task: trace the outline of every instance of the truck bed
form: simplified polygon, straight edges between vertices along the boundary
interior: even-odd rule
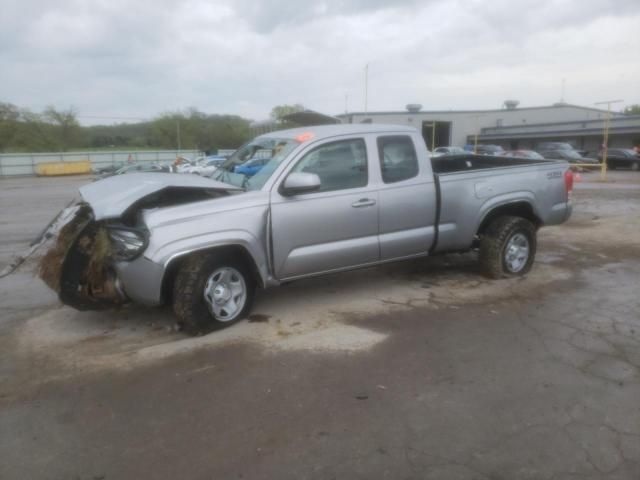
[[[431,158],[437,194],[438,240],[433,251],[438,252],[464,250],[468,249],[472,243],[478,228],[478,224],[490,210],[503,204],[527,203],[532,206],[533,214],[539,217],[541,224],[548,223],[553,224],[562,223],[566,216],[566,194],[562,184],[564,171],[568,166],[564,161],[528,159],[498,156],[486,156],[469,154]]]
[[[488,169],[493,168],[549,163],[549,160],[541,160],[500,156],[490,156],[469,154],[467,155],[455,155],[431,158],[431,162],[434,173],[441,174]]]

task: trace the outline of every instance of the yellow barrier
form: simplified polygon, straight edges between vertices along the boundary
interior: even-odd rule
[[[54,176],[65,175],[86,174],[91,173],[91,162],[87,160],[87,161],[41,163],[36,165],[36,174],[40,176]]]

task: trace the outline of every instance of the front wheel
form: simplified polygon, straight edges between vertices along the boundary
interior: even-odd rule
[[[631,170],[634,171],[639,171],[640,169],[640,162],[639,162],[636,161],[631,164]]]
[[[191,335],[200,335],[229,326],[246,317],[252,306],[256,283],[250,269],[242,259],[214,254],[195,254],[186,259],[177,274],[174,285],[173,305],[175,313],[182,328]]]
[[[487,276],[494,279],[524,275],[530,270],[534,260],[537,245],[536,238],[536,229],[532,222],[521,217],[509,216],[502,216],[492,221],[481,237],[479,259],[483,273]]]

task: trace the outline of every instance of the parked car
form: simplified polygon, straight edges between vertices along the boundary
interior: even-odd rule
[[[611,169],[622,168],[629,168],[632,170],[636,171],[640,170],[640,155],[634,149],[627,149],[609,148],[607,154],[607,167]],[[601,164],[603,156],[602,150],[598,155],[598,159]]]
[[[541,151],[537,152],[546,159],[565,160],[570,163],[593,164],[594,166],[598,166],[599,162],[595,159],[583,157],[578,151],[572,150],[559,149],[557,150]]]
[[[175,173],[191,173],[191,170],[205,160],[205,156],[201,156],[194,158],[190,158],[182,156],[178,156],[173,163]]]
[[[555,151],[559,150],[566,151],[574,151],[583,157],[587,158],[588,151],[584,150],[577,149],[569,143],[565,142],[542,142],[538,144],[537,149],[538,152],[545,151]]]
[[[512,157],[527,158],[541,160],[545,158],[538,153],[532,150],[525,150],[519,149],[521,150],[508,150],[499,154],[505,156]]]
[[[437,157],[447,155],[463,155],[469,153],[462,148],[454,146],[447,146],[443,147],[438,147],[433,150],[432,156]]]
[[[474,151],[480,155],[500,155],[504,150],[502,146],[496,145],[480,145],[480,144],[475,147]]]
[[[174,171],[178,173],[183,173],[185,169],[189,168],[194,165],[200,160],[205,157],[192,158],[181,155],[178,155],[173,163]]]
[[[183,169],[181,173],[189,173],[202,175],[207,176],[226,161],[226,157],[216,156],[209,156],[207,157],[203,157],[197,164]]]
[[[173,167],[169,164],[147,163],[132,163],[121,167],[113,172],[108,172],[103,174],[98,177],[101,179],[106,178],[111,176],[135,173],[148,172],[156,172],[169,173],[173,171]]]
[[[564,142],[542,142],[537,145],[537,151],[545,151],[566,150],[575,150],[571,144]]]
[[[97,175],[100,175],[111,174],[126,165],[122,162],[114,164],[105,166],[93,169],[93,173]]]
[[[204,158],[206,160],[208,164],[220,165],[225,162],[228,158],[228,156],[216,155],[210,155]]]
[[[259,137],[238,150],[216,172],[213,180],[194,175],[148,173],[117,176],[80,187],[81,201],[60,213],[65,220],[52,223],[59,230],[45,232],[43,238],[53,237],[55,244],[40,264],[41,278],[57,292],[62,302],[79,309],[100,309],[133,301],[150,306],[171,302],[180,324],[190,334],[201,334],[233,324],[250,313],[256,287],[269,287],[302,278],[441,253],[478,249],[481,269],[491,279],[526,275],[534,260],[538,228],[563,223],[571,215],[573,178],[567,162],[471,155],[432,159],[418,130],[397,125],[355,124],[311,127],[273,132]],[[281,146],[262,169],[251,177],[234,171],[248,151],[265,142]]]
[[[249,178],[259,172],[262,168],[271,158],[253,158],[248,161],[234,168],[234,172],[245,175]]]

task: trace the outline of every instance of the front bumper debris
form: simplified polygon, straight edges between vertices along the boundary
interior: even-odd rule
[[[111,253],[111,243],[105,227],[99,222],[95,222],[91,208],[87,204],[80,203],[65,210],[51,226],[44,236],[53,239],[53,244],[40,260],[38,271],[40,278],[53,290],[57,292],[61,301],[79,310],[99,310],[121,305],[128,300],[121,287],[114,268]]]

